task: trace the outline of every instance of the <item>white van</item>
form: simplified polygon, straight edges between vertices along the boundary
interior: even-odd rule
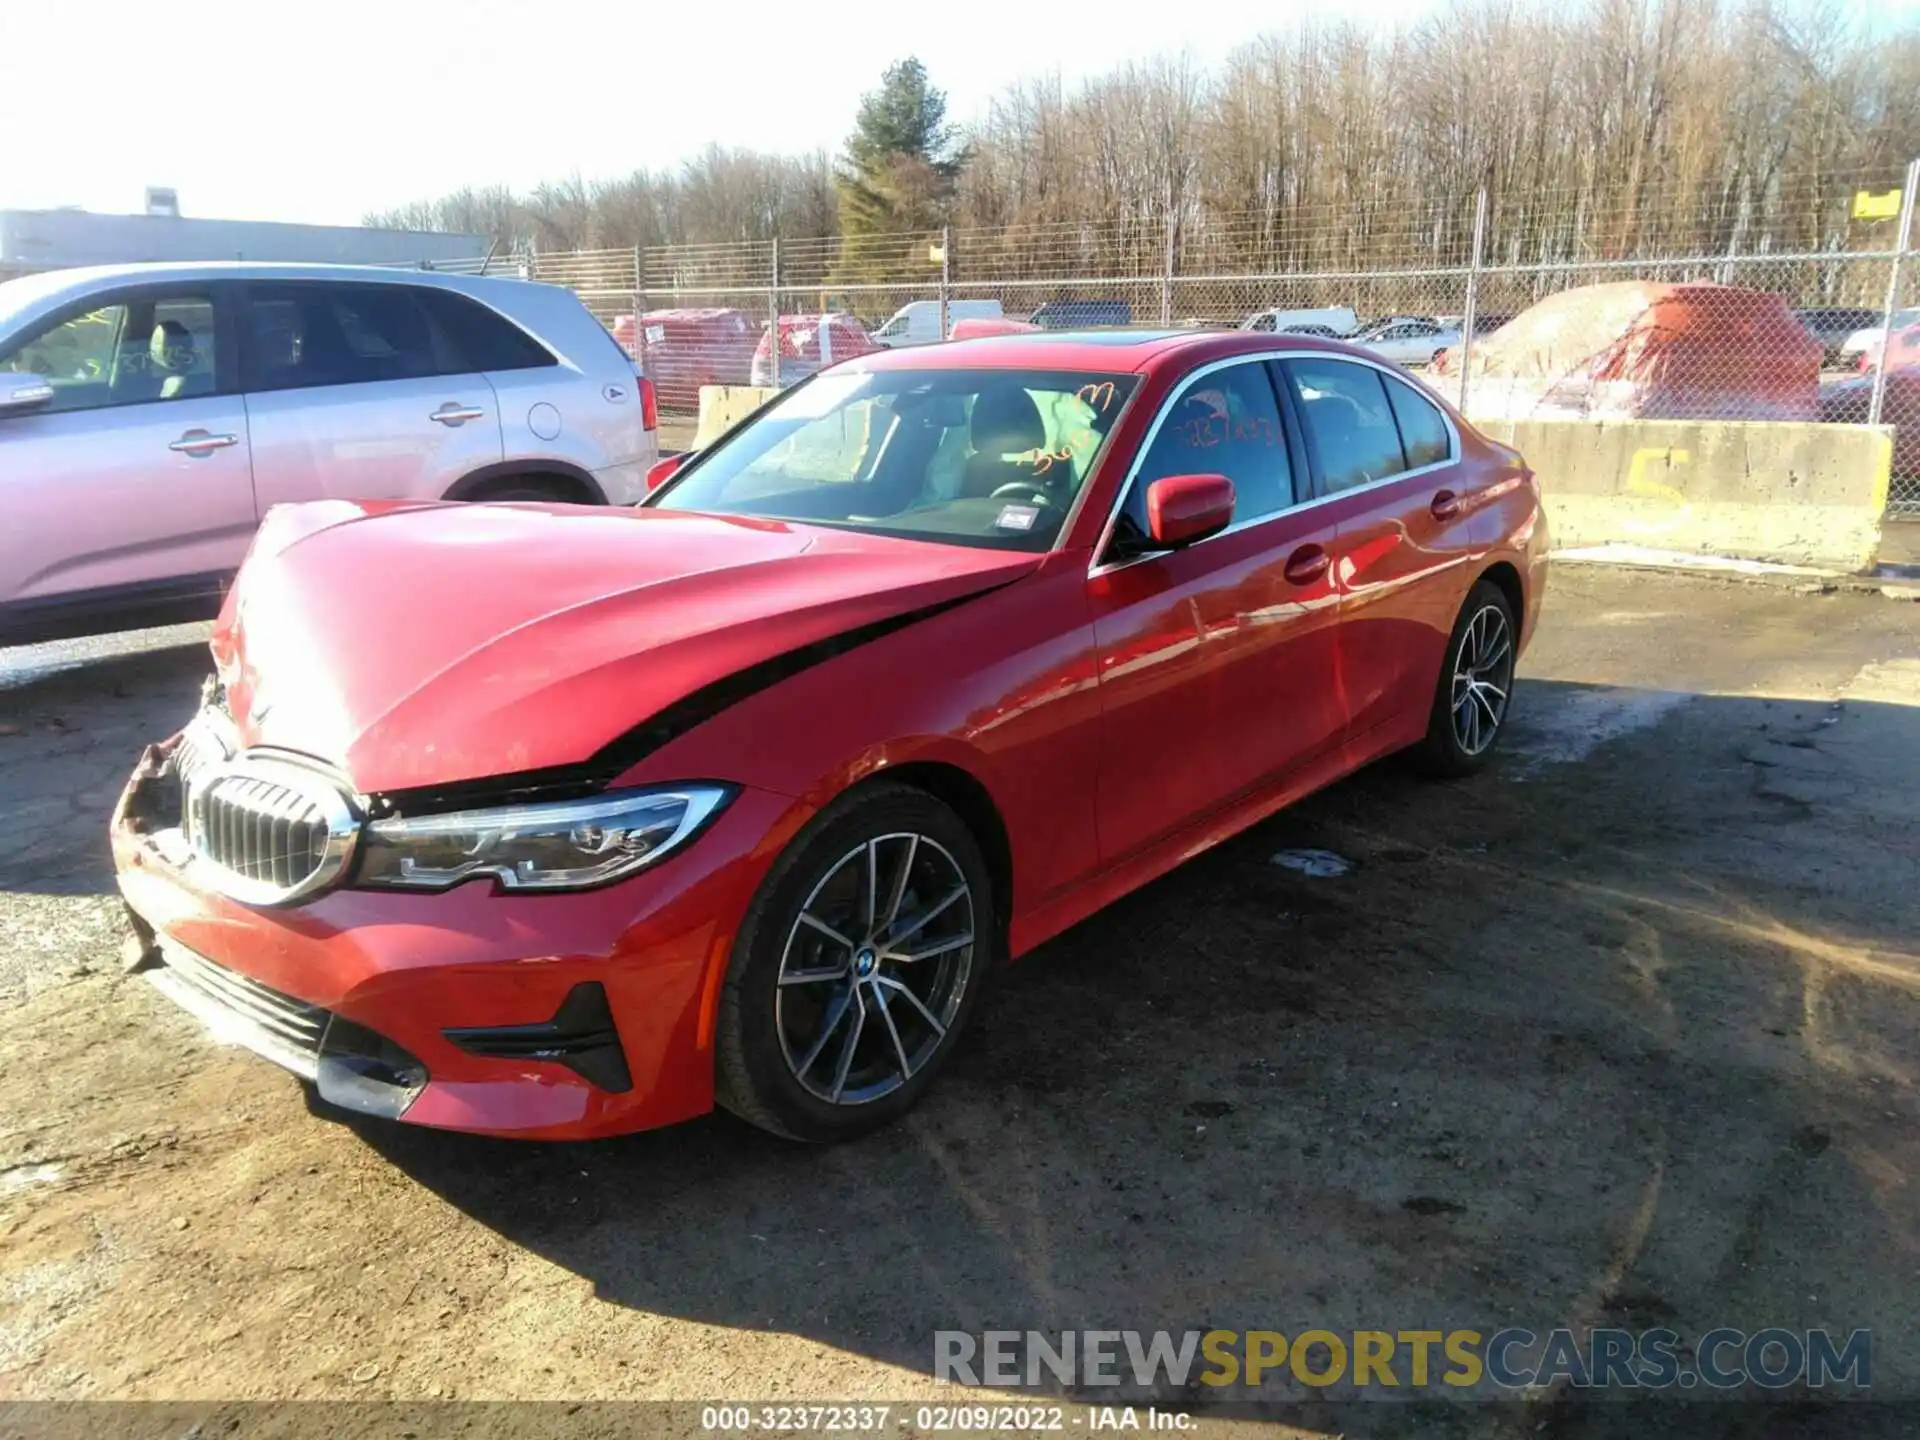
[[[1331,337],[1347,337],[1358,329],[1358,319],[1355,311],[1347,307],[1323,307],[1307,309],[1268,309],[1255,312],[1242,322],[1240,328],[1254,331],[1316,334],[1321,331],[1331,332]]]
[[[940,305],[938,300],[918,300],[903,306],[878,329],[873,332],[873,339],[881,345],[891,347],[937,342],[943,339],[940,322]],[[1002,303],[998,299],[950,300],[947,305],[948,326],[961,319],[984,318],[1002,318]]]

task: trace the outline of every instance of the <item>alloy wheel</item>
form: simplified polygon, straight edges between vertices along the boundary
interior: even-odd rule
[[[792,1075],[809,1094],[832,1105],[863,1105],[893,1092],[922,1070],[941,1046],[965,996],[974,957],[976,915],[972,891],[952,854],[924,833],[901,832],[872,837],[837,860],[814,887],[791,926],[782,954],[775,995],[775,1021],[783,1056]]]
[[[1451,683],[1451,706],[1454,737],[1463,752],[1470,757],[1482,754],[1494,741],[1506,714],[1514,667],[1514,658],[1509,620],[1501,607],[1490,604],[1482,606],[1464,629],[1456,654]]]

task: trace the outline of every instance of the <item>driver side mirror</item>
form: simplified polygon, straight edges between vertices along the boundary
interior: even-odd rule
[[[649,495],[672,478],[691,456],[691,452],[682,452],[659,460],[648,469],[645,478],[645,488]]]
[[[23,412],[47,403],[55,397],[55,390],[47,380],[38,374],[9,372],[0,375],[0,414]]]
[[[1217,533],[1231,524],[1235,502],[1234,485],[1225,475],[1212,473],[1167,476],[1150,483],[1145,494],[1148,533],[1155,547],[1169,549],[1180,548]]]

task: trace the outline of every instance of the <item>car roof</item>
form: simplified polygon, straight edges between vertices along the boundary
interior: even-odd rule
[[[1117,329],[1076,331],[1059,330],[977,337],[929,345],[884,350],[846,362],[845,368],[873,370],[940,369],[1029,369],[1121,373],[1142,371],[1169,362],[1192,363],[1274,350],[1278,342],[1272,334],[1232,330]],[[1310,336],[1290,334],[1285,341],[1286,348],[1348,353],[1351,347]]]
[[[397,282],[432,285],[480,293],[495,286],[537,284],[512,277],[479,277],[420,268],[339,264],[231,261],[198,261],[194,262],[150,262],[81,267],[46,272],[26,278],[36,289],[35,299],[61,301],[114,285],[146,282],[238,280],[350,280],[370,283]]]

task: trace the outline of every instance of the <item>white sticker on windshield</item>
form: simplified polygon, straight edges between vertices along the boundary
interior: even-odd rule
[[[1001,511],[995,523],[997,528],[1017,530],[1030,530],[1039,514],[1038,507],[1020,505],[1006,505]]]

